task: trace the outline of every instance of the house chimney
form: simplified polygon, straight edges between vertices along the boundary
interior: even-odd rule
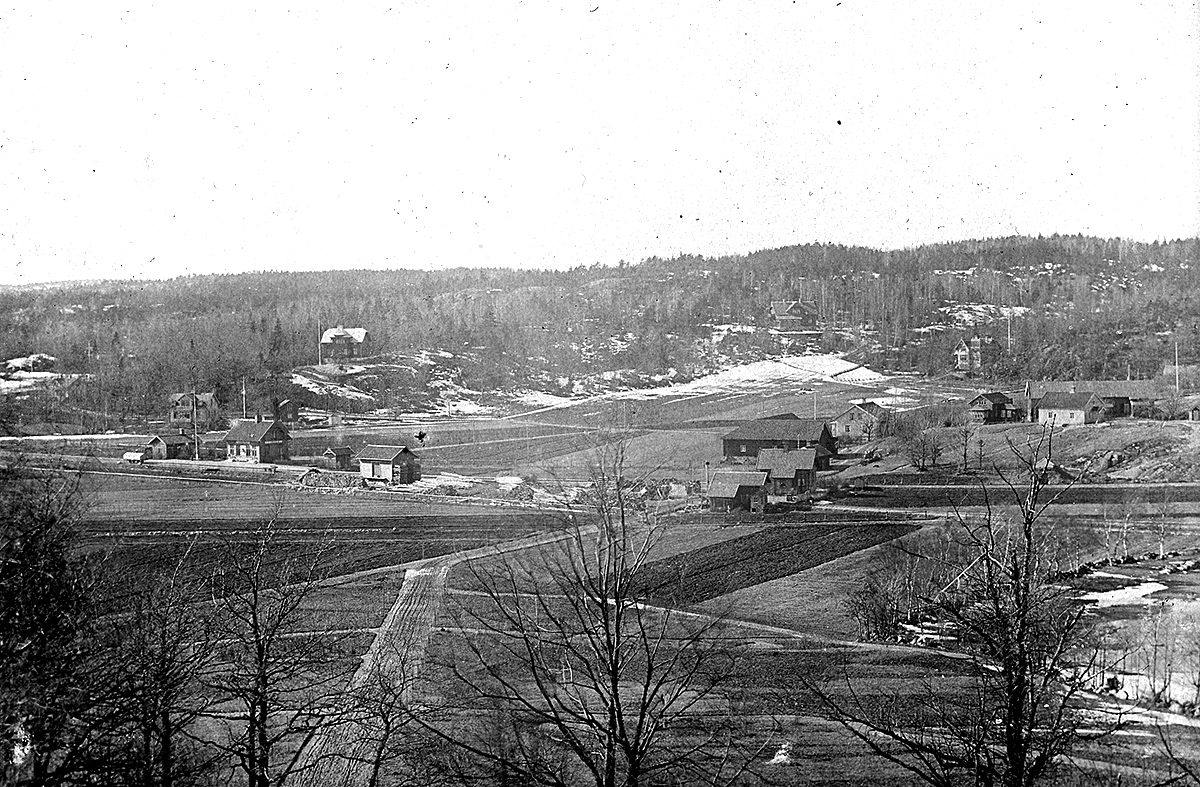
[[[257,411],[256,412],[256,422],[261,423],[263,419],[262,420],[262,415],[261,410]]]

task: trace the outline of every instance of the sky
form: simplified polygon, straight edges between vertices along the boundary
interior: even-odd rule
[[[237,271],[473,267],[561,268],[686,254],[717,255],[817,241],[900,249],[928,242],[1019,234],[1079,233],[1147,240],[1200,236],[1200,2],[932,2],[641,0],[282,3],[21,2],[0,11],[0,285],[99,278],[150,278]]]

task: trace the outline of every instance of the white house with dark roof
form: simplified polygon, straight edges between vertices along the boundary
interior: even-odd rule
[[[1062,426],[1089,424],[1105,420],[1105,402],[1093,392],[1078,393],[1050,392],[1039,400],[1037,412],[1038,423],[1045,425]]]
[[[365,328],[346,328],[340,325],[325,331],[322,335],[320,343],[321,357],[323,361],[336,361],[363,357],[371,355],[371,339],[370,334]]]
[[[876,402],[867,401],[853,404],[845,411],[829,421],[829,427],[833,436],[839,440],[850,442],[873,439],[880,436],[880,424],[890,411]]]

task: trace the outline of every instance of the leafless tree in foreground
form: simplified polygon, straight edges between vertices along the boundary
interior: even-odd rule
[[[942,621],[952,624],[959,650],[968,657],[962,677],[934,681],[906,692],[877,690],[857,679],[841,695],[831,686],[816,687],[834,718],[876,754],[903,767],[930,785],[976,784],[1027,787],[1049,779],[1055,766],[1084,738],[1080,694],[1093,683],[1097,670],[1097,639],[1083,608],[1052,577],[1058,568],[1054,532],[1042,516],[1068,486],[1047,498],[1042,456],[1049,451],[1051,434],[1044,431],[1028,452],[1017,452],[1020,476],[1013,480],[1001,473],[1016,506],[1013,522],[998,516],[989,500],[981,516],[958,515],[959,544],[953,581],[928,601]],[[1112,730],[1115,720],[1100,731]]]
[[[730,784],[747,777],[750,760],[767,743],[749,744],[725,689],[737,655],[713,621],[646,605],[639,596],[638,572],[648,561],[657,531],[630,495],[622,471],[622,445],[612,446],[594,471],[586,516],[571,517],[559,540],[516,562],[470,566],[479,593],[462,611],[459,622],[468,633],[463,655],[450,668],[465,702],[458,729],[441,728],[475,763],[474,775],[500,783],[626,787],[650,784]],[[470,716],[482,724],[460,723]]]
[[[217,649],[215,663],[204,678],[217,703],[209,716],[224,728],[224,734],[207,742],[234,759],[236,769],[245,775],[248,787],[280,787],[302,766],[301,750],[322,727],[339,721],[327,712],[351,667],[342,657],[340,637],[322,630],[306,630],[305,603],[319,590],[329,543],[284,543],[280,538],[275,516],[261,524],[248,543],[227,542],[214,584],[214,616]]]

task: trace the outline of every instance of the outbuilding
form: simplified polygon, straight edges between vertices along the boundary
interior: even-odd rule
[[[726,512],[739,509],[760,513],[765,509],[767,473],[763,471],[746,471],[722,470],[716,472],[710,480],[707,493],[712,511]]]
[[[194,440],[185,434],[183,430],[156,435],[144,446],[150,451],[151,458],[158,459],[193,459],[193,450]]]
[[[817,448],[805,448],[793,451],[779,449],[765,449],[759,452],[756,470],[767,472],[765,486],[768,495],[779,496],[793,496],[813,488],[816,472]]]
[[[837,440],[824,420],[802,419],[793,414],[785,414],[747,422],[722,437],[724,459],[728,462],[753,462],[762,449],[776,448],[788,450],[820,446],[826,450],[825,467],[820,466],[822,459],[818,456],[818,469],[827,469],[828,456],[836,455]]]
[[[335,446],[326,449],[323,453],[323,457],[325,457],[335,469],[342,470],[346,470],[350,469],[352,461],[352,451],[349,447],[343,446]]]
[[[361,450],[357,457],[362,478],[367,481],[376,481],[407,484],[421,479],[421,466],[419,458],[406,446],[368,445]]]

